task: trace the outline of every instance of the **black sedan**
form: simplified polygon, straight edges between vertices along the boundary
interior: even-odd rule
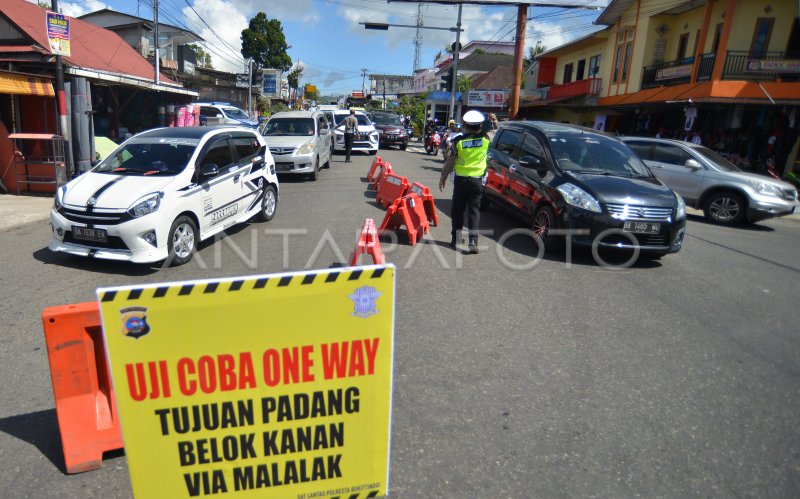
[[[682,245],[686,222],[685,205],[682,199],[658,180],[624,143],[603,133],[585,128],[546,122],[506,122],[500,127],[489,149],[488,174],[482,206],[485,210],[489,202],[505,207],[530,224],[535,237],[548,249],[558,246],[567,240],[576,245],[597,248],[609,248],[638,251],[642,254],[658,256],[679,251]]]

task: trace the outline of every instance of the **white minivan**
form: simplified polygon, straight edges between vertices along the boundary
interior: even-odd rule
[[[58,189],[50,217],[53,233],[49,248],[53,251],[94,258],[145,263],[164,261],[171,265],[182,265],[191,259],[199,242],[256,216],[267,222],[274,217],[278,203],[279,186],[273,159],[258,131],[239,128],[184,127],[155,129],[143,132],[127,140],[97,166]]]
[[[276,169],[278,173],[287,174],[302,174],[314,181],[318,179],[320,168],[329,168],[332,157],[332,133],[326,117],[319,111],[290,111],[273,114],[262,129],[262,133],[276,162]]]

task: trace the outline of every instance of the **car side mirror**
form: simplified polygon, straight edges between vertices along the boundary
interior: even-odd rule
[[[211,178],[219,174],[219,167],[215,164],[208,164],[202,166],[200,170],[200,175],[201,179],[206,179]]]
[[[685,163],[685,167],[693,170],[697,170],[702,169],[702,165],[695,159],[691,158],[687,159]]]
[[[103,161],[100,159],[98,159],[91,162],[91,167],[93,168],[99,165]]]
[[[548,169],[543,160],[540,158],[532,156],[522,156],[519,161],[519,165],[524,168],[532,169],[536,172],[539,177],[544,177],[547,175]]]

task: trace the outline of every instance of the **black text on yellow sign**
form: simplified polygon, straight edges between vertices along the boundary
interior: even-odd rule
[[[394,266],[372,266],[305,273],[98,290],[109,357],[134,492],[139,497],[195,497],[229,495],[252,497],[375,497],[385,495],[388,488],[389,431],[392,376],[394,301]]]

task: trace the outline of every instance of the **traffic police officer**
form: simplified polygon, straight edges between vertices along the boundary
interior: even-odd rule
[[[485,116],[477,110],[471,110],[463,115],[463,128],[464,134],[454,139],[453,148],[456,154],[447,159],[443,168],[439,184],[440,192],[445,187],[447,177],[451,171],[455,171],[453,190],[451,218],[452,220],[451,247],[456,248],[458,232],[462,229],[465,209],[467,210],[467,227],[469,231],[469,253],[478,254],[478,230],[480,213],[479,206],[483,193],[484,179],[487,168],[487,156],[490,139],[481,131]]]

